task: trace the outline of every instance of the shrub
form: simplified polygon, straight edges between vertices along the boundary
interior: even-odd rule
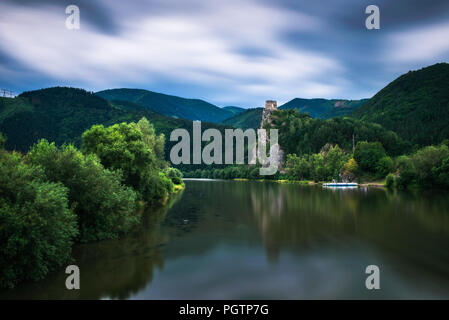
[[[164,173],[167,177],[171,179],[174,184],[181,184],[183,183],[182,176],[183,176],[181,171],[175,168],[168,168],[164,170]]]
[[[34,166],[25,164],[20,154],[16,153],[9,154],[5,152],[0,152],[0,243],[0,287],[11,287],[23,280],[40,280],[50,271],[66,262],[70,255],[72,243],[77,234],[76,217],[68,208],[67,189],[63,185],[44,181],[44,175],[41,169]]]
[[[69,203],[77,215],[80,232],[80,241],[85,242],[117,237],[121,233],[128,231],[140,221],[136,209],[136,194],[132,189],[121,184],[121,175],[117,172],[113,172],[104,168],[95,155],[84,155],[74,147],[70,145],[59,148],[45,140],[41,141],[32,147],[27,157],[30,163],[41,166],[48,180],[61,183],[69,189]]]
[[[393,189],[396,185],[396,177],[391,173],[389,173],[386,177],[385,184],[386,182],[386,187],[390,189]]]
[[[355,148],[354,154],[354,158],[357,162],[362,170],[367,171],[372,173],[376,173],[377,169],[377,165],[380,159],[384,158],[386,155],[385,150],[379,142],[371,142],[361,141],[363,142],[358,142]]]
[[[378,160],[376,167],[376,173],[377,177],[381,178],[392,172],[394,168],[394,163],[392,159],[390,157],[386,156]]]
[[[400,174],[398,179],[397,180],[397,186],[401,188],[405,188],[415,180],[417,175],[416,174],[416,170],[411,159],[407,156],[400,156],[397,160],[397,168]]]

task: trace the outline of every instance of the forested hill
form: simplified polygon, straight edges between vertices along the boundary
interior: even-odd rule
[[[323,119],[313,118],[306,114],[302,114],[294,109],[292,110],[282,110],[273,112],[271,116],[272,122],[270,126],[279,130],[279,143],[286,154],[293,154],[300,155],[318,153],[326,145],[337,145],[347,153],[351,153],[353,146],[353,140],[355,144],[362,141],[375,142],[380,142],[390,156],[397,156],[411,151],[409,143],[401,139],[395,132],[388,130],[377,124],[363,121],[347,117],[327,119]]]
[[[254,109],[249,109],[223,121],[223,124],[230,125],[236,128],[246,129],[250,128],[255,129],[259,128],[260,124],[261,124],[263,108],[252,108]]]
[[[355,100],[333,99],[324,99],[320,98],[316,99],[310,99],[296,98],[280,106],[279,109],[283,110],[290,109],[296,109],[300,112],[309,114],[311,117],[316,118],[328,119],[333,117],[346,115],[352,112],[363,105],[368,99]]]
[[[154,125],[157,132],[165,134],[167,138],[166,151],[170,149],[172,144],[168,138],[172,130],[176,128],[184,128],[190,130],[192,126],[192,121],[183,119],[176,119],[159,114],[137,104],[126,101],[108,101],[90,92],[80,89],[61,87],[56,87],[26,92],[15,98],[0,98],[0,131],[7,137],[6,148],[10,150],[15,150],[26,152],[30,146],[43,137],[60,145],[71,142],[79,146],[81,134],[95,124],[111,125],[115,123],[135,121],[145,117]],[[212,127],[222,129],[222,126],[204,122],[201,126],[205,128]]]
[[[436,144],[449,137],[449,63],[440,63],[415,71],[411,71],[401,76],[389,84],[361,107],[351,114],[355,117],[364,120],[378,123],[388,129],[394,130],[404,139],[421,146]]]
[[[235,106],[226,106],[222,108],[222,109],[232,112],[233,115],[236,115],[245,111],[247,109]]]
[[[227,108],[220,108],[203,100],[197,99],[188,99],[170,95],[163,94],[141,89],[113,89],[101,91],[96,93],[99,96],[107,100],[120,100],[133,102],[164,115],[177,118],[182,118],[192,120],[198,120],[218,123],[235,115],[235,109],[231,110]]]

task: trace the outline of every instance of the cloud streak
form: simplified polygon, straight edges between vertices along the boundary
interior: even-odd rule
[[[334,28],[349,19],[346,12],[338,23],[339,11],[331,10],[336,20],[329,20],[329,12],[318,13],[313,7],[293,8],[286,3],[271,3],[252,0],[208,1],[179,1],[174,0],[156,1],[137,0],[130,4],[107,1],[98,1],[95,8],[81,2],[81,31],[66,30],[64,8],[48,0],[39,5],[17,5],[9,0],[0,4],[0,40],[2,44],[0,57],[9,57],[0,61],[1,76],[0,82],[9,85],[14,81],[16,88],[29,89],[29,78],[26,87],[19,84],[27,81],[22,75],[31,75],[36,82],[34,89],[48,83],[80,86],[92,90],[119,87],[138,87],[183,96],[204,98],[221,105],[234,104],[245,106],[260,106],[267,97],[286,102],[295,97],[345,97],[361,98],[378,90],[377,83],[381,83],[393,75],[381,70],[394,62],[424,62],[437,58],[448,58],[448,42],[439,38],[449,31],[449,23],[415,28],[387,33],[380,40],[364,30],[362,25],[351,32],[355,21],[349,21],[348,27]],[[376,53],[386,53],[389,61],[376,58]],[[428,48],[420,47],[416,39],[429,44]],[[372,55],[364,57],[359,50]],[[363,10],[358,19],[363,20]],[[24,70],[17,71],[17,64]]]

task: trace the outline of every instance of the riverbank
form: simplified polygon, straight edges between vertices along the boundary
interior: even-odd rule
[[[321,181],[317,182],[309,180],[287,180],[283,179],[279,180],[259,179],[247,179],[237,178],[231,180],[238,181],[249,181],[270,182],[274,182],[284,184],[290,184],[311,185],[311,186],[318,185],[322,185],[327,182],[325,181]],[[371,187],[384,188],[386,187],[385,180],[378,180],[380,181],[363,182],[358,184],[359,187]]]

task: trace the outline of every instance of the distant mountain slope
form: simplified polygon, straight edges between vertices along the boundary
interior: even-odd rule
[[[249,109],[230,118],[223,121],[222,123],[228,125],[238,128],[246,129],[251,128],[255,129],[259,127],[262,119],[262,114],[263,108],[255,108],[253,109]]]
[[[198,99],[188,99],[154,92],[140,89],[124,89],[113,89],[101,91],[96,93],[99,96],[107,100],[118,100],[134,102],[159,113],[171,117],[205,121],[218,123],[234,115],[233,111],[218,107],[205,101]]]
[[[136,121],[145,116],[154,125],[157,132],[166,134],[166,152],[172,144],[168,138],[172,130],[176,128],[184,128],[189,130],[192,126],[192,121],[183,119],[176,119],[159,114],[141,106],[128,101],[113,101],[109,102],[94,94],[81,89],[62,87],[56,87],[26,92],[15,98],[0,98],[0,131],[7,136],[6,149],[26,152],[30,146],[43,137],[60,145],[69,142],[79,145],[82,133],[95,124],[113,125],[114,123]],[[205,122],[201,126],[205,128],[211,127],[222,128],[222,126]]]
[[[323,99],[319,98],[315,99],[310,99],[296,98],[280,106],[279,109],[283,110],[288,109],[296,109],[302,113],[308,113],[311,117],[316,118],[328,119],[333,117],[345,115],[350,113],[365,103],[368,99],[355,100],[333,99]]]
[[[226,106],[221,109],[223,109],[229,111],[233,113],[233,115],[236,115],[243,112],[247,109],[235,106]]]
[[[449,137],[449,63],[440,63],[415,71],[411,71],[401,76],[386,86],[360,108],[351,114],[355,117],[364,120],[378,123],[388,129],[394,130],[403,138],[421,146],[438,143]]]

